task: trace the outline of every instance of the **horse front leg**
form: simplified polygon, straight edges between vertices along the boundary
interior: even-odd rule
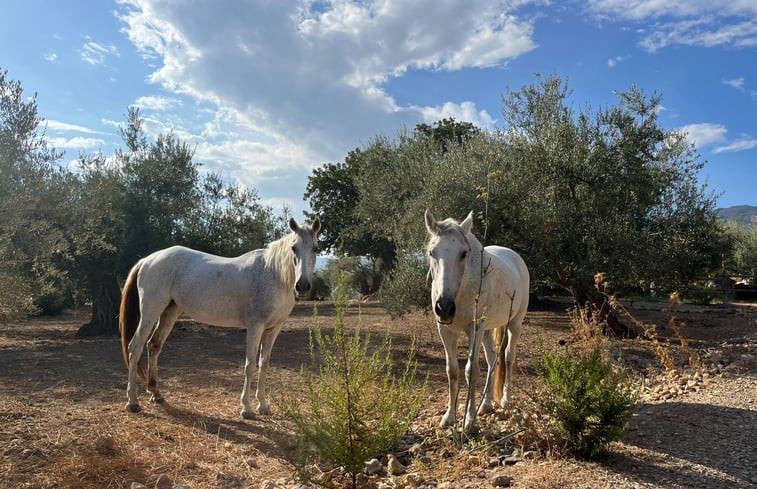
[[[484,352],[487,363],[487,373],[483,400],[477,412],[478,415],[487,414],[494,411],[492,400],[493,401],[495,364],[497,360],[497,351],[493,336],[493,330],[488,330],[484,332],[483,341]]]
[[[258,353],[260,349],[261,338],[264,330],[264,325],[260,323],[254,323],[247,326],[246,339],[246,356],[244,374],[244,385],[241,396],[241,401],[242,407],[241,416],[245,419],[254,419],[255,414],[250,404],[250,390]]]
[[[265,415],[270,414],[270,409],[266,397],[266,390],[265,385],[269,366],[272,347],[281,329],[281,323],[278,326],[265,330],[262,336],[260,351],[258,379],[256,394],[256,398],[258,402],[258,413]]]
[[[477,325],[475,332],[475,336],[472,340],[472,345],[469,345],[468,359],[466,366],[466,380],[468,388],[468,393],[466,397],[466,412],[464,420],[464,430],[469,431],[475,423],[476,413],[476,398],[475,393],[479,370],[478,360],[481,345],[485,331],[485,324],[482,322]],[[469,339],[473,334],[473,324],[469,333]]]
[[[457,357],[457,342],[458,334],[444,325],[439,324],[438,329],[445,350],[446,362],[446,371],[448,379],[449,390],[448,405],[447,409],[440,422],[439,427],[444,428],[454,425],[456,416],[458,391],[459,389],[459,369]]]

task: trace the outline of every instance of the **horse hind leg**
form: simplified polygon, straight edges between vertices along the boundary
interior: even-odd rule
[[[487,364],[487,373],[483,398],[482,402],[478,410],[479,415],[490,413],[494,411],[492,402],[494,389],[494,370],[497,354],[493,334],[494,330],[487,330],[484,334],[483,343],[484,353]]]
[[[164,399],[159,391],[158,384],[158,369],[157,364],[159,356],[166,339],[172,330],[176,320],[180,313],[178,306],[172,301],[161,315],[156,328],[148,342],[148,373],[147,390],[151,393],[150,402],[163,403]]]
[[[515,364],[516,354],[516,349],[522,330],[522,319],[514,320],[507,331],[508,336],[507,340],[508,342],[505,351],[505,363],[504,367],[506,367],[503,394],[501,401],[501,405],[503,406],[512,400],[512,377]]]
[[[159,313],[141,303],[140,308],[142,312],[137,328],[128,346],[129,361],[128,368],[127,399],[128,397],[127,409],[132,412],[139,412],[141,409],[138,400],[138,389],[137,374],[139,367],[139,362],[148,338],[160,317]]]

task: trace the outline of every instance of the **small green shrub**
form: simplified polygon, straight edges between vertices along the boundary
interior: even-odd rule
[[[632,390],[620,374],[614,370],[611,361],[603,359],[601,343],[597,343],[596,347],[588,354],[583,356],[569,352],[563,353],[553,353],[542,349],[541,362],[537,364],[537,374],[546,384],[549,396],[545,403],[556,435],[576,454],[585,458],[593,458],[603,452],[609,442],[616,440],[627,430],[630,417],[635,402]]]
[[[353,486],[366,461],[384,454],[396,444],[415,418],[425,395],[425,381],[420,389],[416,379],[415,346],[412,342],[405,367],[398,375],[394,372],[391,355],[391,340],[387,337],[372,353],[370,335],[360,333],[360,320],[352,333],[348,332],[344,321],[347,304],[346,287],[340,286],[342,293],[338,296],[332,334],[325,334],[315,311],[310,335],[310,348],[312,368],[303,372],[307,382],[308,392],[306,399],[289,398],[282,401],[284,416],[296,437],[296,449],[291,461],[303,479],[308,479],[306,467],[313,464],[328,464],[342,467],[352,476]]]
[[[402,317],[416,307],[428,310],[430,306],[429,293],[429,286],[427,282],[427,272],[425,264],[421,258],[413,255],[399,256],[395,267],[390,276],[384,281],[381,291],[381,297],[382,305],[392,318]]]

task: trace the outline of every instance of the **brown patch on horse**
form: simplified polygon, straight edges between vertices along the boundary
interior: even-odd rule
[[[119,313],[119,327],[121,338],[123,356],[128,370],[129,362],[129,355],[128,346],[135,333],[139,323],[141,316],[139,305],[139,293],[137,287],[137,276],[144,260],[139,260],[130,271],[123,289]],[[140,361],[138,364],[138,375],[141,379],[146,380],[147,376],[143,363]]]

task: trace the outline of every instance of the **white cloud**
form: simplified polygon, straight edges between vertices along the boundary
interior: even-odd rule
[[[56,131],[69,132],[78,132],[88,134],[102,134],[99,132],[83,126],[66,123],[54,120],[46,120],[45,123],[48,129]]]
[[[147,110],[165,111],[180,106],[181,102],[177,99],[168,97],[152,96],[144,96],[139,98],[135,101],[135,105],[142,109]]]
[[[754,138],[746,134],[742,134],[739,138],[725,145],[717,147],[713,149],[713,153],[732,152],[749,150],[757,147],[757,139]]]
[[[212,106],[219,113],[207,122],[202,132],[189,133],[208,146],[198,145],[197,156],[255,185],[273,172],[307,172],[321,162],[342,160],[347,150],[365,143],[378,133],[389,134],[436,116],[452,116],[488,127],[494,123],[490,115],[470,102],[444,104],[439,107],[400,106],[384,89],[387,81],[413,70],[457,70],[501,66],[535,48],[532,20],[518,17],[515,9],[526,2],[492,2],[488,0],[419,0],[411,2],[337,0],[321,2],[299,1],[251,2],[232,8],[219,8],[215,1],[173,2],[154,0],[122,0],[124,32],[144,57],[160,60],[148,79],[167,90]]]
[[[68,138],[59,138],[54,137],[48,139],[52,147],[59,149],[90,149],[103,146],[106,143],[101,139],[80,137]]]
[[[613,57],[615,58],[609,58],[607,61],[608,67],[613,68],[619,63],[626,60],[628,58],[620,55],[618,56]]]
[[[685,125],[677,130],[683,133],[686,133],[688,141],[700,148],[706,146],[724,141],[727,131],[726,127],[720,124],[706,123]]]
[[[726,127],[720,124],[706,123],[701,123],[682,126],[678,131],[685,133],[688,141],[700,148],[707,146],[719,144],[711,150],[715,154],[726,152],[732,152],[749,150],[757,147],[757,140],[747,134],[742,134],[739,138],[729,141],[726,137],[727,131]]]
[[[56,53],[52,52],[54,53],[46,53],[43,57],[46,61],[51,62],[52,62],[56,61],[58,57]]]
[[[105,60],[106,56],[111,55],[119,56],[117,48],[113,45],[105,45],[89,40],[82,46],[79,52],[82,59],[86,62],[93,65],[102,64]]]
[[[653,21],[652,25],[646,25],[638,31],[644,36],[638,44],[651,53],[672,45],[701,46],[705,47],[724,46],[739,48],[757,48],[757,2],[750,0],[715,0],[706,2],[686,0],[589,0],[587,9],[597,18],[604,19],[643,22]]]
[[[745,81],[743,77],[739,77],[731,80],[723,80],[723,83],[732,87],[740,91],[745,91],[744,85],[744,81]]]
[[[470,102],[464,102],[458,105],[451,102],[447,102],[441,106],[433,107],[426,107],[418,108],[422,115],[425,122],[432,123],[445,118],[453,118],[458,121],[463,122],[470,122],[479,127],[485,129],[494,129],[496,121],[490,116],[486,110],[477,110],[474,103]]]

